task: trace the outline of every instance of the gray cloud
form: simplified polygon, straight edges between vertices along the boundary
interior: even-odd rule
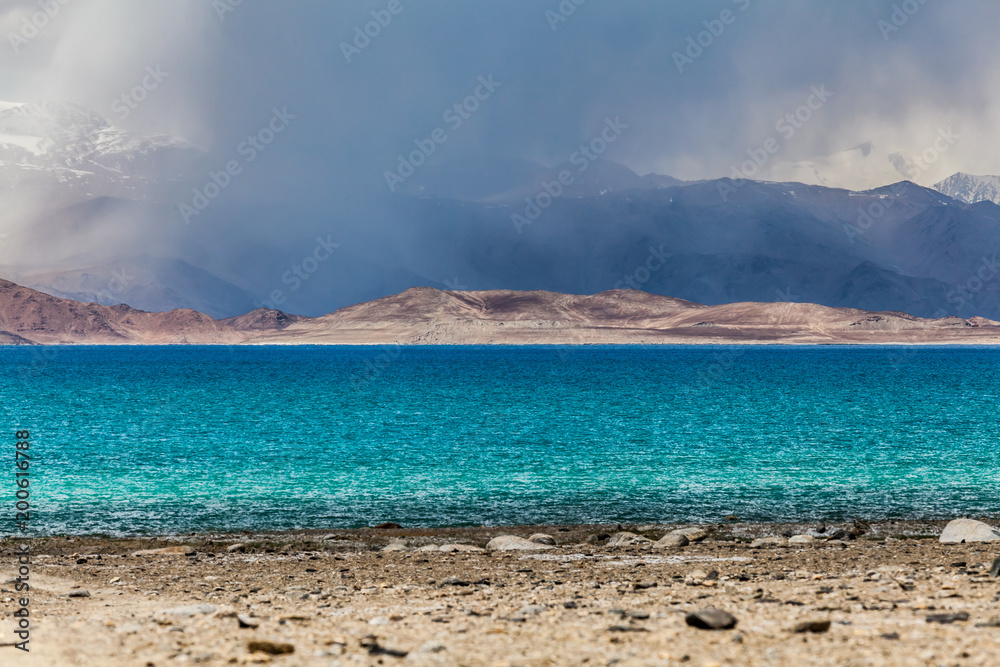
[[[171,76],[124,124],[129,128],[178,134],[224,157],[278,105],[299,114],[297,126],[258,171],[262,184],[272,176],[295,177],[305,193],[343,182],[348,190],[383,187],[382,172],[417,140],[442,124],[442,111],[471,92],[479,75],[492,74],[505,85],[440,151],[441,160],[481,154],[526,155],[550,162],[561,161],[611,113],[630,119],[633,129],[609,156],[642,171],[656,170],[687,178],[727,175],[731,164],[772,133],[775,120],[802,103],[811,85],[826,83],[837,97],[787,148],[781,159],[812,159],[871,140],[882,156],[920,152],[941,126],[954,125],[966,137],[927,179],[957,170],[1000,171],[987,147],[996,133],[998,77],[991,34],[1000,14],[995,3],[972,0],[924,4],[886,39],[877,21],[892,21],[894,8],[908,3],[855,0],[841,3],[750,0],[680,3],[627,0],[612,3],[589,0],[553,30],[545,11],[558,11],[559,1],[477,2],[400,0],[401,12],[348,64],[340,46],[389,2],[330,3],[306,0],[281,4],[247,0],[219,19],[211,3],[192,0],[152,0],[138,5],[120,0],[69,0],[16,56],[4,43],[0,97],[20,99],[60,99],[79,102],[112,118],[111,103],[140,82],[145,67],[160,64]],[[680,74],[673,57],[727,9],[736,19]],[[6,36],[40,4],[26,1],[9,4],[0,21]]]
[[[605,155],[642,173],[653,171],[691,180],[727,176],[777,132],[775,123],[807,102],[812,87],[824,85],[834,93],[755,175],[871,188],[901,178],[897,166],[922,155],[947,127],[961,137],[914,178],[928,185],[954,172],[1000,173],[1000,160],[992,148],[1000,137],[1000,73],[992,34],[1000,23],[1000,5],[986,0],[925,1],[913,0],[717,0],[681,3],[644,0],[488,0],[366,0],[357,2],[233,0],[8,0],[0,8],[0,101],[68,101],[89,107],[129,131],[174,134],[204,149],[192,179],[168,203],[189,201],[191,191],[232,160],[243,160],[239,146],[266,127],[276,108],[296,117],[234,181],[196,223],[186,227],[178,216],[156,217],[157,243],[185,248],[205,266],[236,267],[236,256],[262,244],[292,257],[309,249],[317,232],[336,232],[346,246],[375,220],[389,234],[393,209],[371,204],[388,195],[384,173],[440,127],[448,132],[430,162],[521,156],[555,166],[600,132],[607,117],[620,117],[630,127]],[[455,129],[443,114],[475,93],[480,77],[491,76],[503,84]],[[122,119],[115,102],[142,85],[150,66],[169,74]],[[58,5],[30,37],[25,36],[26,21]],[[344,48],[380,17],[379,34]],[[26,205],[8,192],[4,229],[11,227],[13,205]],[[846,150],[871,141],[871,154]],[[556,20],[557,12],[572,5],[573,13]]]

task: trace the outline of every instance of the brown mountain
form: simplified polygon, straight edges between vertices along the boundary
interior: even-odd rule
[[[978,318],[923,319],[897,312],[877,312],[794,303],[739,303],[709,306],[633,290],[613,290],[586,297],[541,291],[509,291],[449,292],[428,288],[412,288],[400,294],[344,308],[322,317],[300,320],[279,331],[262,334],[254,343],[362,344],[600,344],[725,343],[957,343],[1000,344],[1000,323]]]
[[[794,303],[743,303],[709,306],[633,290],[617,290],[586,296],[540,291],[499,291],[458,292],[421,288],[345,308],[319,318],[304,318],[264,309],[221,321],[191,309],[154,313],[137,310],[126,305],[106,306],[57,298],[0,279],[0,344],[522,344],[819,343],[919,343],[1000,344],[1000,323],[980,318],[923,319],[897,312],[877,312]]]
[[[230,344],[241,343],[265,331],[274,331],[300,319],[277,311],[257,310],[237,318],[218,320],[194,310],[177,310],[155,313],[140,311],[126,305],[108,306],[79,302],[52,296],[0,279],[0,344]]]

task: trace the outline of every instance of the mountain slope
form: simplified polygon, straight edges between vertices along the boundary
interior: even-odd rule
[[[978,176],[959,172],[934,185],[935,189],[953,198],[966,203],[974,203],[984,201],[1000,204],[1000,176]]]
[[[586,297],[542,291],[520,292],[508,290],[449,292],[428,288],[414,288],[399,294],[341,309],[327,316],[296,322],[279,331],[266,333],[250,342],[261,344],[568,344],[759,343],[963,343],[1000,344],[1000,323],[982,319],[964,320],[956,317],[933,320],[918,318],[899,312],[874,313],[860,310],[791,303],[740,303],[710,306],[633,290],[613,290]]]
[[[54,188],[57,194],[69,201],[95,195],[129,196],[141,199],[152,184],[185,178],[199,152],[192,146],[176,138],[160,134],[139,134],[115,128],[109,121],[98,114],[76,104],[43,103],[39,104],[0,102],[0,184],[26,188]]]
[[[182,344],[340,344],[344,345],[407,344],[526,344],[801,343],[953,343],[1000,344],[1000,323],[980,318],[927,320],[896,312],[879,313],[795,303],[740,303],[710,306],[633,290],[614,290],[590,296],[508,290],[457,292],[417,287],[389,297],[351,306],[319,318],[302,318],[271,310],[259,309],[238,317],[217,320],[193,310],[175,310],[157,313],[143,312],[125,305],[109,306],[81,303],[44,294],[6,281],[0,281],[0,345],[43,344],[159,345]]]
[[[296,317],[270,311],[255,311],[239,318],[216,320],[199,312],[190,310],[176,310],[154,313],[137,310],[126,305],[106,306],[91,303],[87,304],[48,295],[0,279],[0,342],[9,336],[15,341],[50,344],[234,344],[242,342],[262,331],[275,330],[297,321]]]

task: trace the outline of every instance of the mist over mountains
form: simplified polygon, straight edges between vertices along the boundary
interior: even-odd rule
[[[411,288],[544,290],[587,295],[611,289],[636,289],[707,304],[793,301],[880,311],[904,311],[920,316],[1000,317],[1000,270],[992,250],[1000,246],[1000,212],[993,180],[957,174],[939,185],[943,193],[905,181],[861,192],[805,184],[723,179],[688,182],[657,174],[640,175],[622,165],[603,159],[574,161],[548,167],[532,160],[488,157],[432,164],[414,174],[396,194],[359,200],[340,210],[239,205],[220,197],[192,224],[184,224],[177,207],[205,178],[183,172],[182,163],[195,149],[167,136],[137,136],[116,129],[96,115],[74,107],[5,105],[0,114],[0,164],[6,177],[25,190],[40,182],[60,196],[37,202],[28,223],[6,238],[3,277],[59,297],[111,305],[123,303],[152,312],[187,307],[218,317],[232,317],[262,306],[312,316]],[[293,219],[295,232],[275,223]]]

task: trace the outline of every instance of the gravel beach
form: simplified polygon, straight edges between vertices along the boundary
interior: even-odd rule
[[[440,529],[381,528],[283,533],[189,535],[157,538],[58,537],[0,541],[3,620],[0,635],[0,665],[164,666],[177,664],[384,665],[993,665],[1000,655],[1000,579],[989,571],[1000,552],[1000,543],[938,543],[945,522],[911,522],[804,524],[746,524],[733,517],[731,522],[697,527],[668,525],[491,527]],[[16,591],[17,552],[30,546],[30,653],[17,650],[13,613],[25,593]]]

